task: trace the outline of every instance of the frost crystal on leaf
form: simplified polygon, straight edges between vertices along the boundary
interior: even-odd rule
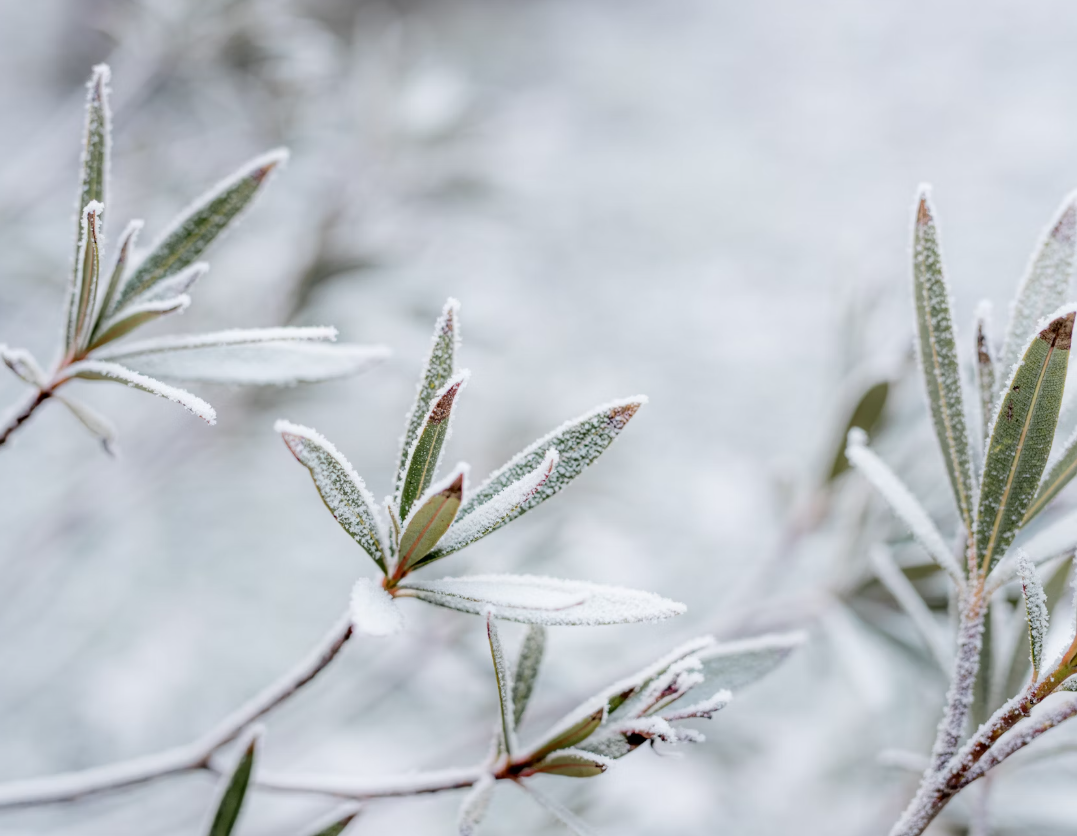
[[[494,618],[494,613],[492,607],[487,607],[482,611],[485,618],[492,659],[497,683],[502,729],[502,743],[505,753],[511,758],[517,750],[517,744],[514,718],[515,714],[512,701],[513,691],[512,673],[502,647]]]
[[[399,518],[407,519],[418,497],[425,493],[436,477],[442,457],[445,444],[450,436],[455,399],[462,387],[468,382],[470,372],[463,370],[452,376],[448,382],[436,393],[431,406],[409,451],[403,478],[397,500]]]
[[[684,605],[647,592],[584,582],[526,575],[486,575],[461,578],[446,578],[428,582],[409,580],[399,585],[399,589],[426,602],[472,614],[480,614],[489,606],[499,619],[546,626],[565,625],[594,625],[651,622],[682,614],[686,609]]]
[[[170,400],[182,406],[211,425],[216,423],[216,412],[210,405],[196,396],[182,389],[167,384],[126,368],[116,363],[93,360],[84,360],[65,369],[65,378],[102,379],[109,379],[125,383],[130,386]]]
[[[398,606],[391,596],[378,583],[363,577],[354,585],[351,597],[350,610],[352,624],[357,634],[381,637],[399,633],[403,627],[403,616]]]
[[[117,431],[110,421],[102,415],[84,403],[68,396],[57,393],[53,396],[61,401],[89,432],[101,443],[104,450],[111,455],[116,455]]]
[[[458,815],[458,830],[459,836],[474,836],[487,811],[495,785],[495,780],[491,774],[486,773],[475,783],[462,802]]]
[[[1025,601],[1030,642],[1031,658],[1034,680],[1038,679],[1043,657],[1043,647],[1049,624],[1049,616],[1046,596],[1035,568],[1024,551],[1018,549],[1017,554],[1017,573],[1021,583]]]

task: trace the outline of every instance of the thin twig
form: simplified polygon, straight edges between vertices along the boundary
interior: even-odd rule
[[[201,769],[212,770],[211,758],[218,749],[235,739],[249,725],[285,701],[326,667],[335,657],[352,634],[350,618],[346,614],[333,627],[306,658],[290,671],[231,714],[213,729],[195,741],[151,755],[84,770],[0,784],[0,808],[36,805],[73,800],[97,793],[132,786],[170,775]]]
[[[12,409],[5,418],[0,428],[0,445],[4,444],[12,433],[32,415],[35,410],[51,396],[51,391],[46,389],[39,389],[29,395],[23,404]]]

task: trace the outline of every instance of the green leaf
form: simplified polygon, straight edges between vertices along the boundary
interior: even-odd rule
[[[128,224],[121,236],[115,263],[111,272],[109,281],[100,304],[95,325],[90,342],[91,348],[101,345],[104,341],[98,338],[105,312],[112,310],[115,297],[124,280],[126,268],[139,233],[144,226],[144,222],[140,220],[132,220]]]
[[[274,426],[275,431],[279,432],[297,460],[307,468],[324,503],[342,527],[371,557],[384,574],[388,572],[385,545],[387,537],[375,512],[376,505],[373,496],[345,457],[326,439],[313,429],[279,420]]]
[[[511,760],[517,748],[514,719],[515,714],[512,703],[512,675],[505,657],[492,612],[487,612],[486,617],[487,631],[498,691],[502,732],[502,748]]]
[[[395,485],[395,492],[399,497],[408,471],[408,462],[411,450],[424,424],[436,395],[448,385],[455,372],[456,355],[460,346],[459,325],[459,302],[451,297],[446,303],[440,316],[435,325],[430,351],[418,385],[415,401],[405,420],[405,431],[401,444],[398,469]]]
[[[134,371],[116,363],[90,359],[78,362],[67,367],[58,383],[74,378],[90,380],[112,380],[166,399],[178,404],[211,425],[216,424],[216,412],[207,402],[185,390],[175,387]]]
[[[94,338],[91,348],[95,348],[124,336],[142,325],[170,314],[183,312],[190,305],[191,299],[186,294],[167,299],[135,303],[129,305],[101,325],[100,335]]]
[[[238,820],[245,798],[253,768],[259,735],[255,734],[250,740],[233,771],[227,778],[211,824],[207,832],[209,836],[230,836]]]
[[[522,644],[516,667],[513,690],[514,724],[518,727],[531,696],[544,654],[546,641],[546,628],[540,625],[530,625]]]
[[[453,377],[438,394],[422,424],[422,429],[411,448],[406,469],[406,475],[401,486],[398,501],[398,512],[400,520],[406,520],[415,501],[426,492],[434,480],[444,444],[450,429],[453,405],[456,396],[467,378],[466,371]]]
[[[541,774],[546,774],[577,778],[590,778],[601,774],[607,770],[609,765],[609,760],[593,753],[570,749],[566,749],[553,753],[538,763],[528,768],[522,775]]]
[[[864,391],[851,412],[844,431],[841,436],[841,440],[826,481],[831,482],[847,470],[850,464],[846,454],[846,441],[849,431],[856,427],[863,430],[870,439],[881,419],[889,396],[890,384],[886,379],[874,383]]]
[[[597,707],[587,706],[582,717],[575,716],[578,712],[573,712],[568,721],[560,721],[547,736],[544,742],[536,746],[529,756],[529,760],[536,761],[555,751],[572,747],[584,741],[600,728],[607,717],[607,706],[605,700],[598,700]]]
[[[104,312],[109,316],[140,295],[150,290],[158,283],[193,263],[206,249],[239,215],[250,202],[273,170],[287,158],[287,151],[277,150],[250,161],[230,177],[198,199],[193,206],[179,216],[138,266],[116,294],[112,306]]]
[[[991,570],[1012,542],[1033,499],[1051,449],[1063,394],[1075,314],[1069,313],[1055,319],[1032,340],[1010,382],[995,419],[986,456],[977,521],[977,565],[985,573]]]
[[[989,335],[989,303],[983,302],[977,312],[976,325],[977,381],[980,398],[982,425],[982,437],[985,444],[989,437],[990,425],[993,414],[993,407],[997,392],[997,372]]]
[[[419,564],[426,555],[431,551],[453,522],[462,501],[464,477],[464,472],[459,470],[442,482],[443,488],[432,488],[418,504],[418,508],[405,523],[400,542],[397,574],[401,577]]]
[[[347,804],[329,815],[325,822],[314,825],[311,836],[338,836],[358,815],[362,808],[357,804]]]
[[[603,405],[577,418],[567,422],[529,446],[492,474],[464,504],[458,517],[461,522],[503,491],[539,469],[546,459],[548,450],[555,449],[559,455],[556,467],[545,481],[524,501],[510,511],[499,524],[504,525],[553,496],[578,476],[604,451],[623,430],[638,410],[648,400],[643,396],[636,396]]]
[[[100,265],[98,241],[98,218],[102,210],[102,204],[92,201],[85,207],[82,217],[82,226],[77,261],[78,267],[72,287],[66,344],[72,355],[87,344],[96,297]]]
[[[1036,331],[1039,321],[1052,314],[1066,302],[1074,268],[1077,245],[1077,193],[1071,193],[1063,201],[1059,209],[1043,233],[1023,276],[1014,302],[1001,356],[1000,369],[1007,371],[1018,361],[1022,348]]]
[[[927,191],[925,187],[920,194],[914,231],[913,250],[913,275],[917,333],[917,346],[925,381],[933,423],[960,516],[967,531],[973,531],[973,495],[969,445],[949,290],[944,274],[937,230]]]
[[[91,202],[97,202],[106,207],[111,145],[111,117],[109,103],[110,90],[108,86],[111,74],[108,65],[100,64],[93,68],[91,77],[87,84],[87,98],[80,169],[80,182],[77,206],[80,212]],[[103,209],[99,218],[101,222],[99,232],[104,236]],[[76,242],[82,235],[81,224],[76,231]]]
[[[1018,576],[1021,583],[1025,605],[1029,639],[1033,682],[1038,681],[1042,668],[1044,644],[1049,624],[1049,616],[1046,595],[1037,573],[1026,553],[1018,549]]]

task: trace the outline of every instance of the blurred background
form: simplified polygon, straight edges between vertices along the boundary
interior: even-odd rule
[[[862,481],[836,455],[853,412],[950,533],[954,516],[912,365],[907,263],[910,206],[918,181],[933,181],[959,323],[970,354],[972,310],[981,297],[995,301],[997,330],[1036,237],[1077,177],[1077,10],[1069,3],[803,2],[400,0],[0,0],[0,340],[48,360],[56,340],[70,254],[84,83],[94,62],[111,63],[114,95],[113,229],[142,216],[150,239],[189,201],[248,157],[283,143],[293,159],[235,232],[214,248],[191,310],[166,327],[186,331],[280,324],[335,324],[347,341],[389,344],[393,359],[359,378],[280,391],[191,387],[219,409],[211,428],[171,404],[116,386],[85,386],[85,398],[119,425],[122,456],[111,460],[58,405],[46,406],[0,453],[0,781],[82,768],[187,742],[297,661],[345,609],[352,582],[376,569],[333,521],[271,425],[279,416],[318,428],[345,453],[378,496],[388,493],[403,424],[437,313],[450,294],[462,300],[463,363],[474,375],[460,403],[447,461],[466,459],[480,477],[547,430],[603,401],[644,391],[652,400],[598,465],[553,502],[442,565],[444,573],[523,571],[642,587],[689,604],[688,615],[657,626],[554,629],[531,717],[532,729],[683,640],[710,631],[726,639],[793,627],[810,630],[809,645],[706,725],[707,742],[665,759],[644,748],[597,781],[546,780],[547,790],[603,832],[629,834],[864,834],[886,832],[917,782],[881,750],[928,751],[947,680],[866,559],[870,544],[885,540],[945,626],[946,588]],[[316,682],[270,719],[263,761],[270,768],[370,775],[473,764],[485,753],[497,700],[480,620],[406,602],[407,633],[385,641],[354,642]],[[72,804],[0,813],[1,834],[197,834],[214,792],[212,779],[197,774]],[[1077,834],[1060,801],[1071,790],[1077,761],[1063,757],[999,770],[990,800],[994,833]],[[370,803],[353,832],[453,834],[458,794]],[[257,794],[242,832],[270,836],[298,833],[326,803]],[[500,788],[482,834],[562,833],[525,795]],[[965,833],[972,793],[951,805],[933,832]],[[23,383],[0,375],[0,408],[23,396]]]

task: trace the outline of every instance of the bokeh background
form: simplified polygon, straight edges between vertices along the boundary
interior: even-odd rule
[[[548,790],[603,832],[629,834],[864,834],[885,832],[915,786],[916,776],[878,761],[885,748],[928,749],[946,681],[868,565],[867,546],[888,538],[907,567],[923,561],[860,480],[828,476],[853,403],[875,382],[890,382],[879,447],[948,525],[953,516],[911,365],[907,254],[910,204],[918,181],[934,182],[959,323],[967,328],[978,299],[993,299],[1000,320],[1037,235],[1077,176],[1077,11],[1071,3],[818,2],[401,0],[0,0],[0,340],[48,359],[55,343],[68,266],[84,80],[96,61],[112,64],[114,100],[113,224],[143,216],[151,238],[184,204],[248,157],[283,143],[293,159],[237,230],[211,252],[212,268],[175,331],[280,324],[335,324],[347,340],[391,345],[392,361],[356,379],[280,391],[192,387],[219,409],[212,429],[170,404],[118,386],[84,386],[85,398],[118,423],[122,457],[109,460],[66,412],[50,404],[0,454],[0,780],[49,774],[147,753],[191,739],[296,661],[345,608],[352,582],[375,568],[326,513],[310,483],[271,428],[278,416],[317,427],[342,449],[379,496],[388,492],[402,424],[437,312],[450,294],[462,300],[463,364],[472,370],[447,456],[470,461],[480,476],[559,422],[612,398],[645,391],[652,400],[598,466],[542,509],[442,565],[446,573],[521,571],[639,586],[688,603],[688,615],[660,625],[554,630],[531,728],[687,637],[807,628],[809,645],[706,725],[707,742],[672,758],[641,750],[598,781],[548,780]],[[412,604],[405,636],[353,643],[322,677],[269,720],[264,762],[273,768],[371,775],[470,764],[484,755],[497,700],[479,619]],[[214,793],[211,779],[198,774],[73,804],[0,813],[2,834],[197,834]],[[995,833],[1077,833],[1064,804],[1075,764],[1062,758],[1000,771],[990,801]],[[453,833],[459,794],[369,804],[354,833]],[[275,836],[299,832],[327,803],[257,794],[242,832]],[[510,786],[499,790],[483,834],[561,833],[545,813]],[[965,833],[969,804],[955,801],[935,832]],[[917,577],[945,625],[945,594],[930,573]],[[0,377],[0,405],[22,397],[22,383]]]

